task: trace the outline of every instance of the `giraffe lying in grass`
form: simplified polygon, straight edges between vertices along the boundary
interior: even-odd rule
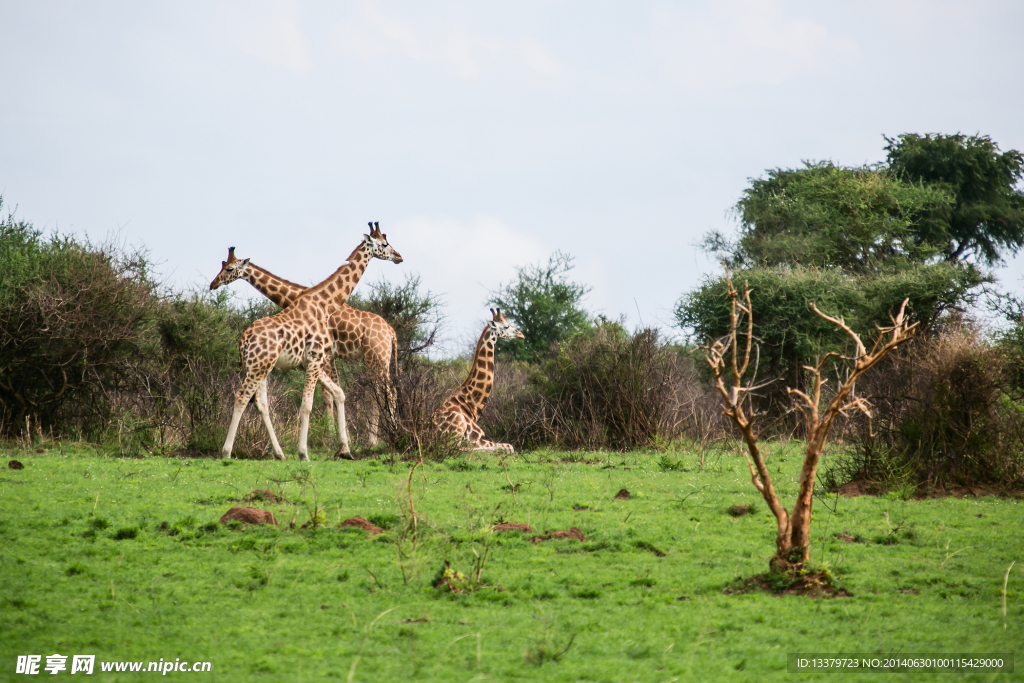
[[[348,306],[346,302],[352,291],[342,288],[334,293],[333,303],[336,308],[330,319],[333,336],[330,359],[323,365],[330,380],[341,386],[334,360],[363,360],[366,370],[372,376],[373,385],[383,390],[386,410],[393,419],[396,408],[396,394],[390,371],[393,359],[397,376],[397,337],[395,331],[381,316]],[[210,285],[211,291],[241,278],[281,308],[288,309],[308,288],[283,279],[245,259],[237,259],[232,246],[220,271]],[[377,401],[370,401],[368,444],[373,447],[378,442],[379,412]],[[324,399],[333,427],[335,419],[335,400],[331,392],[325,390]],[[343,393],[337,408],[341,413],[340,423],[345,424],[345,398]]]
[[[441,406],[433,415],[434,422],[445,432],[467,441],[472,450],[515,452],[511,444],[494,442],[486,439],[483,430],[476,422],[493,389],[495,344],[498,339],[512,340],[524,338],[523,334],[512,325],[499,309],[491,309],[492,320],[488,321],[476,346],[470,371],[466,379],[460,386]]]
[[[285,457],[277,440],[269,414],[267,398],[267,377],[274,368],[287,369],[302,367],[305,371],[305,382],[299,414],[300,419],[298,447],[299,460],[309,460],[307,442],[310,413],[316,384],[320,382],[333,396],[336,403],[342,406],[344,396],[340,387],[328,376],[325,365],[330,359],[335,336],[330,322],[336,308],[335,297],[342,293],[346,300],[373,257],[401,264],[402,258],[388,243],[386,236],[375,225],[348,258],[348,262],[325,280],[302,294],[286,309],[275,315],[255,321],[244,331],[239,340],[239,349],[242,368],[242,384],[235,396],[233,415],[222,451],[223,458],[230,458],[239,422],[251,398],[255,395],[258,410],[269,433],[275,457],[283,461]],[[349,454],[343,411],[337,413],[337,430],[341,443],[339,455]]]

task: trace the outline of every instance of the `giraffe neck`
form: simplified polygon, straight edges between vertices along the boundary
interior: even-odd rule
[[[464,399],[463,404],[467,406],[470,412],[469,418],[476,420],[486,403],[493,387],[494,371],[494,353],[496,337],[488,325],[477,342],[470,371],[466,379],[461,386],[459,392]]]
[[[285,280],[250,262],[247,267],[244,279],[258,291],[273,302],[282,308],[287,308],[307,289],[301,285]]]
[[[352,253],[348,258],[348,262],[340,267],[330,277],[306,291],[311,300],[330,305],[333,308],[345,304],[364,272],[371,258],[371,246],[363,241]]]

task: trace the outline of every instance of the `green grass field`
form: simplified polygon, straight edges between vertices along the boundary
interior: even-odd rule
[[[118,459],[55,446],[44,454],[21,450],[2,451],[3,463],[17,457],[26,467],[0,473],[0,680],[25,680],[14,673],[17,655],[96,654],[96,680],[141,680],[156,673],[100,674],[99,661],[178,659],[213,662],[211,673],[168,673],[169,678],[210,681],[420,681],[715,681],[820,680],[851,675],[791,674],[786,671],[788,652],[931,653],[1020,652],[1024,637],[1024,508],[1019,500],[994,497],[902,500],[895,497],[821,498],[815,504],[813,559],[827,564],[851,597],[825,599],[723,591],[766,569],[774,545],[774,521],[750,484],[743,459],[726,455],[701,472],[687,453],[572,455],[534,452],[516,455],[507,468],[516,496],[496,458],[475,456],[416,469],[411,490],[418,518],[416,548],[406,533],[408,463],[315,461],[311,463],[168,458]],[[219,526],[217,519],[247,493],[259,487],[281,495],[285,502],[253,505],[274,511],[279,527]],[[1024,680],[1024,661],[1013,674],[860,673],[855,680]],[[538,532],[579,527],[587,539],[529,543],[529,534],[494,534],[489,527],[499,521],[530,523]],[[771,447],[770,467],[788,500],[795,488],[799,447]],[[470,579],[456,582],[463,594],[432,586],[445,561]],[[347,516],[364,516],[388,528],[380,537],[338,525]],[[754,504],[754,514],[734,519],[726,510],[733,504]],[[1005,570],[1016,559],[1007,588],[1005,623],[1001,608]],[[613,499],[621,487],[633,493],[630,500]],[[843,532],[858,539],[850,544],[834,537]],[[481,586],[472,585],[482,563]]]

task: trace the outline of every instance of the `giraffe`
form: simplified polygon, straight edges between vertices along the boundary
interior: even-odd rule
[[[334,308],[332,302],[338,293],[350,294],[372,257],[401,264],[403,258],[390,245],[378,226],[371,224],[371,230],[350,255],[347,262],[321,283],[309,289],[297,298],[292,305],[275,315],[255,321],[244,331],[239,340],[239,349],[242,368],[242,384],[235,396],[233,413],[221,457],[230,458],[239,422],[251,398],[255,395],[258,410],[269,433],[275,456],[279,460],[285,459],[271,422],[267,402],[267,377],[274,368],[287,369],[302,367],[305,371],[305,381],[300,412],[298,451],[300,460],[308,461],[307,436],[314,391],[318,381],[330,392],[338,406],[343,405],[344,395],[341,389],[324,371],[334,342],[330,322]],[[347,454],[349,450],[343,411],[337,412],[337,431],[341,444],[339,454]]]
[[[497,339],[514,340],[525,336],[509,322],[499,309],[491,309],[492,320],[488,321],[476,345],[471,367],[467,378],[433,415],[434,422],[446,433],[459,436],[470,444],[473,450],[514,452],[513,445],[506,443],[497,443],[485,439],[483,430],[476,422],[488,399],[493,386],[494,372],[494,350]]]
[[[325,371],[333,382],[341,386],[334,360],[363,360],[366,368],[373,378],[373,386],[383,388],[388,414],[393,417],[396,410],[396,395],[390,372],[391,360],[395,360],[395,372],[398,373],[397,354],[397,336],[394,330],[381,316],[348,306],[346,302],[350,293],[343,287],[335,293],[333,304],[335,308],[330,320],[334,343],[331,350],[331,359],[325,363]],[[279,277],[246,259],[242,260],[235,256],[235,248],[231,247],[220,271],[209,287],[213,290],[242,278],[274,303],[283,308],[289,307],[307,288]],[[377,401],[370,401],[370,407],[368,443],[372,446],[378,442],[379,408]],[[334,426],[334,396],[328,390],[324,394],[327,411]],[[344,416],[345,407],[343,402],[338,407]]]

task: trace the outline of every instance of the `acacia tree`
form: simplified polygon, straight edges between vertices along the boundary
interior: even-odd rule
[[[1001,154],[997,144],[987,136],[903,134],[895,138],[886,138],[890,173],[902,180],[946,191],[954,199],[953,206],[920,212],[915,222],[918,238],[940,237],[943,256],[951,263],[971,255],[991,265],[1001,262],[1003,251],[1013,255],[1024,246],[1024,192],[1019,188],[1024,172],[1024,155],[1014,149]]]
[[[533,362],[547,355],[554,343],[562,341],[590,327],[590,317],[581,306],[582,299],[590,290],[589,286],[568,280],[568,274],[573,268],[573,256],[557,251],[549,259],[546,265],[531,265],[517,269],[517,279],[492,293],[489,303],[500,308],[524,335],[524,339],[508,342],[502,352],[516,359]]]
[[[835,352],[826,353],[814,366],[804,366],[812,378],[809,391],[789,388],[788,392],[805,421],[807,440],[797,497],[791,512],[780,501],[758,443],[758,432],[753,422],[755,412],[744,407],[750,394],[759,388],[755,383],[756,362],[752,365],[752,354],[756,353],[750,286],[745,283],[742,294],[736,290],[728,273],[725,278],[729,300],[731,318],[729,334],[713,342],[709,340],[702,348],[724,407],[724,412],[739,428],[748,450],[747,462],[753,484],[761,494],[777,521],[776,552],[769,562],[772,571],[790,573],[800,569],[810,558],[810,530],[814,488],[817,470],[828,434],[837,417],[858,409],[870,416],[870,407],[863,398],[856,397],[854,390],[857,379],[890,352],[913,337],[918,323],[909,324],[905,315],[906,299],[889,327],[878,327],[878,334],[869,352],[859,335],[844,322],[843,318],[826,315],[812,301],[810,307],[814,314],[837,327],[850,337],[855,347],[854,355],[845,356]],[[823,373],[827,363],[834,359],[846,362],[846,372],[825,408],[821,409],[822,391],[828,381]]]
[[[990,277],[970,263],[940,260],[949,237],[946,220],[955,202],[951,189],[905,178],[890,169],[871,167],[847,168],[825,162],[794,169],[770,169],[764,178],[752,180],[735,207],[741,228],[735,236],[709,235],[704,248],[714,252],[752,286],[754,303],[760,313],[754,331],[762,343],[761,369],[770,376],[782,377],[789,386],[803,390],[806,376],[801,368],[825,352],[836,350],[830,324],[811,312],[808,303],[815,300],[821,309],[842,312],[850,328],[860,334],[869,334],[875,320],[883,320],[908,297],[907,313],[925,330],[945,312],[967,308]],[[728,333],[730,317],[723,278],[711,278],[681,297],[675,309],[676,320],[698,340],[719,337]],[[789,406],[788,396],[777,385],[766,389],[758,398],[759,408]]]

